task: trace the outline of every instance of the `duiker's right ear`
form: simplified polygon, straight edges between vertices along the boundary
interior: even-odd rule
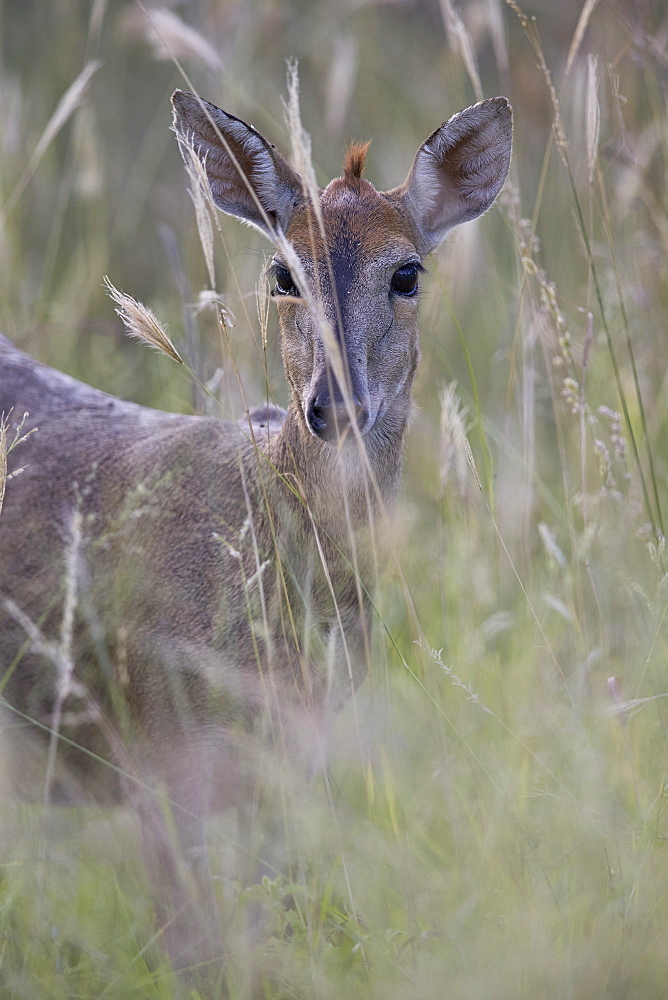
[[[184,143],[192,145],[205,166],[214,201],[220,209],[258,228],[272,240],[277,229],[285,231],[296,208],[302,199],[302,185],[298,174],[262,135],[249,125],[190,93],[177,90],[172,97],[174,112],[174,127],[182,152]]]

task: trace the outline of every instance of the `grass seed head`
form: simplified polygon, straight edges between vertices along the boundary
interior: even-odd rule
[[[183,360],[167,334],[152,311],[147,307],[130,296],[118,290],[105,275],[104,284],[111,299],[117,304],[116,312],[123,322],[128,335],[140,340],[165,354],[180,364],[184,364]]]

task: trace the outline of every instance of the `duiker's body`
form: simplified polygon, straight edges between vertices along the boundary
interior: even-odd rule
[[[420,148],[404,186],[380,194],[362,176],[364,150],[355,146],[348,154],[344,176],[320,192],[318,211],[310,204],[298,175],[255,130],[193,96],[177,92],[174,98],[176,136],[204,161],[213,198],[221,209],[258,227],[278,245],[273,267],[285,369],[292,393],[287,412],[269,407],[236,424],[147,410],[102,394],[32,361],[0,340],[0,408],[14,424],[27,412],[26,428],[39,428],[9,455],[25,472],[9,481],[0,522],[0,660],[2,692],[17,729],[33,734],[27,717],[50,727],[56,710],[60,730],[145,785],[165,781],[173,800],[190,815],[205,815],[212,798],[234,800],[238,783],[232,733],[261,719],[288,732],[319,705],[341,702],[365,673],[369,598],[377,550],[374,528],[395,496],[415,370],[418,361],[417,306],[421,261],[454,226],[488,209],[507,175],[511,140],[511,111],[502,97],[474,106],[441,127]],[[90,755],[63,745],[77,779],[101,789],[117,772],[94,768]],[[61,686],[70,666],[77,686]],[[70,795],[67,783],[53,790]]]

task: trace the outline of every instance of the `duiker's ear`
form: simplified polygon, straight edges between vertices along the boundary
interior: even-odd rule
[[[433,250],[454,226],[477,217],[490,207],[502,187],[509,167],[512,142],[512,112],[506,98],[498,97],[477,104],[455,115],[432,134],[420,147],[405,183],[390,193],[402,201],[414,224],[420,244],[417,249],[424,256]]]
[[[262,135],[249,125],[190,93],[177,90],[172,97],[174,112],[174,127],[182,152],[185,142],[192,145],[204,164],[214,200],[220,209],[256,227],[272,240],[277,227],[284,231],[302,197],[302,185],[298,174]]]

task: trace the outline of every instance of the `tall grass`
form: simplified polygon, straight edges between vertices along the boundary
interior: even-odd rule
[[[208,398],[170,361],[124,341],[102,278],[152,307],[224,416],[240,417],[247,403],[286,399],[273,318],[258,322],[255,290],[268,248],[251,232],[223,219],[213,234],[215,264],[203,252],[170,122],[168,95],[188,77],[202,95],[254,124],[286,150],[282,103],[287,58],[299,59],[302,119],[310,132],[319,182],[337,174],[347,140],[372,138],[367,175],[381,188],[401,182],[419,142],[448,116],[480,95],[507,94],[516,114],[513,176],[497,208],[460,232],[429,262],[421,316],[422,358],[390,564],[377,593],[371,676],[334,725],[327,770],[314,778],[284,774],[282,826],[290,851],[258,886],[243,878],[242,855],[266,850],[260,841],[241,845],[234,815],[211,821],[211,855],[228,955],[210,991],[271,997],[658,998],[665,996],[668,881],[666,772],[668,601],[664,536],[668,430],[665,331],[668,322],[665,61],[660,42],[668,28],[664,10],[637,4],[370,3],[361,5],[203,3],[158,11],[135,4],[5,4],[1,11],[0,212],[0,323],[19,346],[93,384],[149,405],[186,410]],[[64,811],[16,803],[3,791],[0,834],[0,996],[171,997],[175,987],[148,897],[132,818],[124,809]],[[260,935],[246,933],[258,903],[266,918]]]

